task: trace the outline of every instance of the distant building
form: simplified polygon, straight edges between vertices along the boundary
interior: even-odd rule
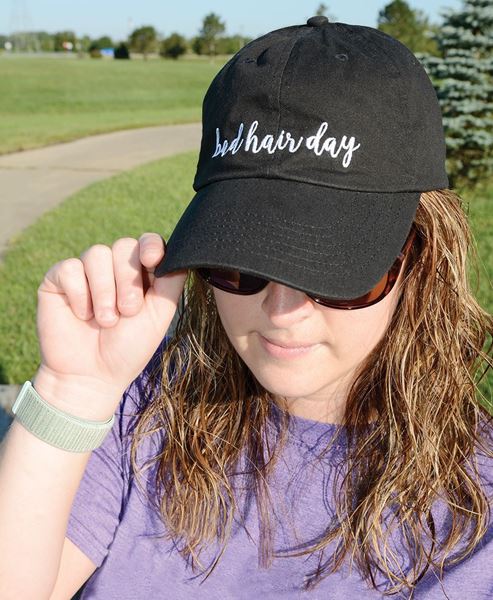
[[[103,57],[112,58],[114,58],[114,48],[103,48],[99,50],[101,51],[100,52]]]

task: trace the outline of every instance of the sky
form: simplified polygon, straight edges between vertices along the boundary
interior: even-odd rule
[[[201,27],[203,17],[210,12],[218,14],[226,26],[226,35],[239,34],[243,36],[256,37],[276,28],[305,23],[307,19],[315,14],[320,2],[316,0],[250,0],[246,2],[227,0],[128,0],[86,0],[75,2],[64,0],[0,0],[0,34],[8,34],[14,31],[46,31],[51,33],[63,30],[72,30],[79,36],[86,34],[93,38],[108,34],[116,41],[126,39],[131,30],[143,25],[153,25],[161,35],[166,36],[175,31],[187,37],[195,36]],[[390,0],[328,0],[323,3],[328,6],[328,17],[341,22],[376,27],[379,12]],[[462,0],[407,0],[411,8],[422,10],[429,18],[432,23],[441,23],[441,10],[449,8],[456,10],[462,6]]]

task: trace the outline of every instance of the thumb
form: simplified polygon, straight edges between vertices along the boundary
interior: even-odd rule
[[[153,277],[154,281],[147,291],[144,299],[146,307],[154,316],[156,323],[162,324],[165,328],[162,334],[164,336],[175,313],[188,273],[187,268],[169,273],[161,277]]]

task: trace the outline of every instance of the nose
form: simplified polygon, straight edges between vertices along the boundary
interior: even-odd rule
[[[266,313],[271,321],[278,327],[288,327],[290,324],[309,317],[315,309],[311,300],[308,295],[303,292],[271,280],[263,291],[264,295],[262,303],[262,308]]]

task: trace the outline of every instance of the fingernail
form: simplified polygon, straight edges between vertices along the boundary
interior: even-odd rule
[[[113,320],[116,316],[116,314],[112,309],[106,308],[107,309],[102,309],[99,314],[99,316],[100,320],[105,321],[109,321]]]
[[[136,305],[138,301],[138,297],[137,294],[131,293],[133,294],[129,294],[121,303],[121,307],[132,307]]]

